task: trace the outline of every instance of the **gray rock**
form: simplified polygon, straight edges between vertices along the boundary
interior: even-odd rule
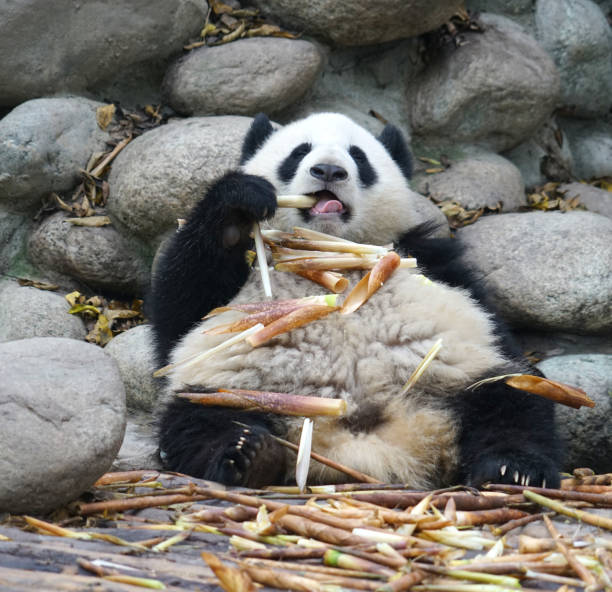
[[[463,4],[455,0],[440,0],[434,3],[424,0],[381,0],[374,5],[363,0],[348,3],[331,0],[321,0],[317,2],[305,2],[298,0],[256,0],[255,4],[266,14],[270,15],[291,29],[317,37],[321,37],[336,45],[367,45],[415,36],[434,29],[446,22]]]
[[[564,105],[573,109],[575,114],[579,116],[593,117],[606,114],[612,105],[612,32],[604,14],[599,6],[590,0],[537,0],[535,15],[538,41],[552,56],[560,72],[561,80],[561,98]]]
[[[612,175],[612,125],[603,121],[590,121],[563,119],[561,125],[569,140],[570,147],[574,158],[574,166],[573,173],[577,178],[586,180],[594,178],[599,178]]]
[[[246,117],[230,116],[192,118],[175,121],[150,131],[131,142],[115,159],[109,179],[110,193],[107,205],[110,214],[131,232],[144,239],[152,241],[169,229],[176,227],[176,219],[184,216],[203,195],[208,184],[229,169],[238,165],[243,140],[252,120]]]
[[[71,276],[91,288],[126,294],[141,295],[149,284],[149,265],[139,246],[134,242],[123,237],[113,226],[95,227],[80,227],[67,222],[64,212],[59,212],[45,219],[31,236],[28,245],[29,257],[40,269],[50,269],[59,273]]]
[[[221,114],[254,115],[261,111],[271,115],[293,103],[307,92],[312,85],[322,65],[322,56],[315,45],[307,41],[263,37],[242,40],[214,47],[203,47],[190,52],[170,68],[164,82],[166,100],[173,109],[185,115],[208,115]]]
[[[451,166],[443,172],[429,175],[422,175],[412,183],[420,193],[429,195],[436,201],[450,199],[456,201],[468,209],[477,209],[485,206],[494,207],[501,201],[503,211],[515,211],[526,202],[523,180],[519,170],[510,162],[502,157],[492,153],[481,153],[456,162],[452,162]]]
[[[0,8],[0,53],[3,57],[3,66],[0,72],[0,100],[2,105],[16,105],[30,98],[59,93],[86,91],[93,87],[97,81],[114,76],[130,65],[145,62],[155,62],[180,51],[185,41],[199,33],[205,21],[207,8],[205,3],[194,0],[178,0],[174,3],[163,0],[135,0],[127,3],[122,0],[76,3],[71,0],[56,0],[51,11],[46,0],[30,0],[26,2],[4,2]],[[56,33],[46,35],[44,31]]]
[[[128,412],[125,437],[111,468],[112,471],[126,471],[144,469],[161,469],[162,465],[158,453],[158,440],[154,423],[151,414]]]
[[[576,468],[583,467],[591,468],[597,473],[612,472],[612,355],[603,355],[569,355],[554,357],[539,363],[538,367],[547,377],[583,389],[596,404],[593,408],[582,407],[578,410],[558,404],[555,409],[560,433],[566,438],[567,446],[565,470],[569,472]]]
[[[115,359],[119,368],[126,392],[126,402],[129,409],[152,410],[158,398],[158,392],[161,388],[160,381],[153,378],[152,374],[157,369],[153,345],[153,336],[150,325],[140,325],[116,336],[105,346],[105,352]]]
[[[0,273],[6,273],[10,269],[13,262],[23,249],[25,242],[25,237],[29,228],[29,221],[26,217],[0,209]]]
[[[499,15],[483,15],[479,18],[486,27],[485,33],[465,33],[466,43],[456,49],[447,47],[430,63],[420,76],[411,81],[408,94],[413,134],[427,138],[428,142],[453,143],[474,143],[496,152],[509,149],[528,138],[550,115],[555,106],[559,91],[559,76],[554,64],[546,52],[520,26]]]
[[[612,221],[602,216],[588,212],[573,211],[565,213],[555,212],[493,215],[481,218],[473,225],[458,229],[458,239],[466,248],[465,259],[475,270],[495,304],[512,323],[536,329],[582,333],[606,332],[612,329],[612,275],[609,270],[612,259]]]
[[[569,180],[574,166],[573,158],[568,138],[554,117],[545,123],[527,140],[502,155],[515,164],[522,174],[525,185],[529,188],[544,184],[549,180],[556,181]]]
[[[78,316],[67,314],[70,306],[64,297],[59,294],[30,287],[22,287],[12,281],[1,281],[0,286],[0,342],[36,337],[63,337],[81,340],[85,338],[87,332],[83,322]]]
[[[0,344],[0,415],[3,428],[0,432],[0,473],[0,511],[36,513],[47,512],[76,498],[109,468],[120,446],[125,426],[125,395],[116,363],[98,347],[84,342],[60,338],[33,338]]]
[[[14,109],[0,121],[0,205],[18,211],[25,211],[37,206],[42,196],[53,191],[63,191],[71,189],[80,177],[79,171],[85,167],[92,153],[104,150],[109,136],[98,127],[96,120],[96,109],[103,104],[81,98],[51,98],[31,100]]]
[[[612,192],[605,190],[583,183],[572,183],[559,186],[559,190],[565,192],[565,197],[569,199],[571,198],[578,197],[581,203],[590,211],[607,217],[612,219]]]

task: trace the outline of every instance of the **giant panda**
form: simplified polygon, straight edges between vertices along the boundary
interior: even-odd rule
[[[399,129],[388,124],[378,138],[340,113],[318,113],[276,129],[265,115],[255,117],[243,143],[240,166],[213,183],[160,254],[150,294],[150,311],[160,364],[182,360],[228,338],[203,334],[222,318],[201,319],[213,308],[232,303],[264,300],[259,271],[251,269],[244,255],[253,245],[251,230],[255,221],[284,231],[300,225],[355,241],[382,245],[392,242],[399,253],[417,258],[418,269],[398,269],[370,300],[351,315],[333,314],[282,335],[255,349],[243,342],[188,368],[177,367],[168,377],[159,424],[160,455],[168,469],[230,485],[254,487],[291,482],[296,456],[270,436],[275,435],[298,442],[302,418],[198,405],[174,396],[174,392],[226,388],[245,388],[346,399],[348,412],[343,418],[315,418],[312,450],[381,480],[426,490],[458,483],[477,486],[487,481],[556,486],[561,449],[555,430],[551,402],[495,381],[473,390],[466,388],[481,379],[511,373],[537,373],[522,360],[507,332],[486,305],[486,296],[462,263],[456,240],[432,236],[432,227],[418,218],[414,207],[417,196],[409,187],[412,165],[410,151]],[[324,288],[294,274],[273,271],[271,280],[276,300],[326,292]],[[438,338],[444,339],[441,351],[407,396],[398,396],[405,381]],[[311,194],[319,199],[311,210],[276,208],[277,194]],[[313,461],[309,475],[310,483],[343,482],[347,476]],[[353,285],[364,272],[354,272],[350,277]]]

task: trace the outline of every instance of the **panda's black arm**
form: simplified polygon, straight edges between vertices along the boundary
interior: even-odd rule
[[[276,198],[273,186],[263,178],[238,172],[229,172],[214,183],[194,208],[185,224],[170,240],[161,253],[153,276],[147,311],[153,327],[159,364],[166,363],[170,351],[180,337],[212,309],[228,302],[240,289],[246,281],[249,271],[244,252],[252,246],[251,232],[254,221],[260,221],[273,215],[276,208]]]

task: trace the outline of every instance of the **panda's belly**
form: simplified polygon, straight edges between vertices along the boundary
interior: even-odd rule
[[[213,355],[201,363],[177,369],[170,376],[170,390],[177,390],[186,385],[199,385],[211,388],[242,388],[274,391],[325,397],[341,397],[347,401],[347,419],[318,418],[315,422],[314,450],[384,480],[399,480],[417,487],[434,486],[446,474],[453,470],[456,459],[456,429],[447,398],[473,382],[487,370],[503,363],[488,316],[462,291],[441,284],[424,282],[414,270],[399,269],[359,310],[347,315],[336,313],[280,336],[255,349],[243,342]],[[174,350],[172,361],[178,362],[224,341],[228,336],[210,336],[203,333],[206,329],[242,315],[230,312],[202,322],[188,334]],[[274,272],[272,282],[275,300],[325,293],[320,286],[292,274]],[[421,360],[439,337],[443,348],[406,396],[398,397],[402,387]],[[258,274],[254,274],[233,302],[251,302],[264,300]],[[312,470],[319,481],[343,479],[337,474],[316,464]],[[297,442],[301,420],[292,417],[286,421],[288,438]],[[352,276],[351,286],[359,279],[360,273]]]

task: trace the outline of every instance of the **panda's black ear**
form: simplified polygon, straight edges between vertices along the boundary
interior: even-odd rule
[[[407,179],[412,177],[413,168],[412,157],[402,132],[396,127],[390,124],[387,124],[378,138],[378,139],[385,147],[395,162],[396,162]]]
[[[268,117],[262,113],[258,113],[255,117],[243,142],[240,163],[242,165],[246,163],[260,148],[268,137],[272,134],[274,130]]]

